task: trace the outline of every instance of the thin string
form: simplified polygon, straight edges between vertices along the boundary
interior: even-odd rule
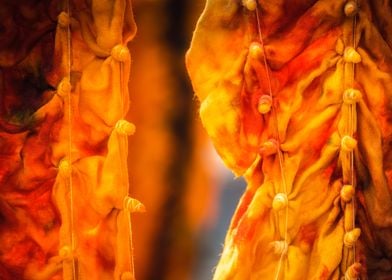
[[[258,5],[256,9],[256,14],[258,29],[258,33],[263,52],[263,60],[267,78],[268,84],[269,94],[271,98],[273,98],[272,85],[268,64],[266,57],[265,47],[260,25],[259,12]],[[281,142],[280,137],[278,123],[277,111],[274,102],[272,102],[271,110],[274,118],[275,126],[276,139],[277,139],[279,146]],[[284,171],[283,156],[280,149],[278,149],[278,154],[279,162],[281,170],[282,182],[284,191],[287,192],[287,188],[286,181],[284,177]]]
[[[126,116],[124,115],[128,112],[125,112],[124,97],[125,92],[124,91],[124,64],[123,62],[119,62],[120,72],[120,91],[121,97],[120,101],[121,103],[121,110],[122,116]]]
[[[356,188],[354,164],[354,151],[351,151],[350,154],[351,179],[351,185],[352,185],[355,190]],[[353,46],[356,51],[357,46],[356,41],[357,16],[357,14],[356,13],[353,18],[352,31]],[[353,228],[355,228],[355,222],[356,210],[355,212],[356,203],[355,196],[353,196],[352,201],[353,205],[353,209],[352,222]],[[354,88],[355,82],[355,63],[352,63],[352,68],[351,87]],[[350,106],[351,108],[351,115],[350,117],[353,122],[356,117],[354,114],[356,114],[356,103],[354,103]],[[356,243],[354,243],[353,248],[353,254],[354,262],[358,261],[357,260],[356,249]],[[358,7],[358,0],[355,0],[356,7]],[[357,128],[353,128],[352,133],[354,133],[354,129],[356,129]]]
[[[134,250],[133,243],[132,224],[131,219],[131,215],[130,211],[127,211],[127,215],[129,232],[129,237],[130,249],[128,250],[129,254],[130,266],[130,270],[133,277],[134,278],[135,278],[135,274],[134,261],[133,254]]]
[[[69,178],[70,198],[70,208],[71,216],[70,214],[71,240],[71,249],[73,253],[76,249],[75,242],[75,238],[74,215],[74,194],[73,187],[72,164],[73,166],[72,157],[72,138],[73,140],[72,131],[72,108],[71,91],[68,91],[67,95],[68,103],[67,109],[68,111],[68,158],[71,170]],[[67,26],[67,77],[69,82],[71,83],[71,69],[72,65],[71,58],[71,47],[72,49],[71,40],[71,32],[70,23]],[[77,279],[76,266],[76,261],[74,257],[72,259],[72,275],[73,279]],[[66,0],[66,10],[69,18],[71,18],[70,5],[70,1]]]
[[[277,152],[279,163],[281,178],[284,192],[287,197],[287,188],[285,176],[284,160],[282,152],[280,149],[281,140],[280,139],[278,120],[276,107],[274,102],[272,102],[271,110],[274,119],[275,125],[276,140],[278,141],[278,147]],[[268,64],[266,56],[265,46],[261,30],[261,22],[259,14],[259,4],[257,1],[256,11],[257,27],[259,39],[263,52],[263,60],[267,78],[268,84],[269,94],[272,100],[273,97],[272,84]],[[285,218],[284,233],[284,237],[285,245],[287,244],[288,228],[288,205],[286,205],[285,210]],[[284,249],[280,256],[278,265],[277,270],[275,276],[275,280],[279,279],[279,276],[281,272],[284,257],[286,253]]]
[[[130,271],[133,277],[134,279],[135,277],[134,259],[133,256],[134,252],[133,239],[132,225],[131,214],[129,210],[126,213],[128,226],[129,240],[129,246],[128,255],[129,259]],[[124,99],[125,95],[125,91],[124,86],[125,88],[124,69],[124,62],[119,62],[120,72],[120,92],[121,96],[120,100],[121,104],[121,108],[122,116],[125,116],[126,112],[125,111]],[[125,137],[128,137],[126,136],[120,136],[120,153],[123,154],[123,149],[126,148],[125,145],[127,142]],[[123,160],[121,160],[121,174],[122,180],[123,182],[125,178],[124,174],[125,170],[125,168]],[[127,185],[127,193],[129,197],[129,185]]]
[[[354,136],[354,132],[356,129],[356,124],[355,120],[356,116],[356,103],[348,104],[348,115],[349,119],[348,124],[348,134],[352,137]],[[350,167],[349,171],[350,175],[350,182],[351,186],[355,189],[356,187],[354,161],[354,151],[350,151],[348,156]],[[356,51],[356,35],[357,15],[354,15],[352,22],[352,46]],[[350,84],[351,88],[354,88],[355,84],[355,63],[351,62],[352,72],[350,77],[344,76],[344,80],[348,79]],[[352,199],[351,199],[353,215],[352,216],[352,228],[355,228],[355,207],[356,203],[354,195]],[[353,262],[356,262],[357,258],[356,253],[356,244],[354,243],[352,248],[353,256]],[[344,262],[349,263],[350,261],[349,256]],[[356,0],[355,3],[358,7],[358,1]]]

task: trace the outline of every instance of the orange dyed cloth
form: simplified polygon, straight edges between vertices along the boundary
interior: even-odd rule
[[[187,59],[187,66],[196,94],[201,102],[200,113],[203,124],[227,166],[236,174],[245,176],[248,186],[234,216],[226,238],[224,250],[213,279],[338,279],[348,273],[355,279],[359,274],[364,279],[390,279],[392,275],[392,255],[391,140],[392,62],[391,39],[392,9],[388,3],[367,0],[358,1],[359,10],[355,20],[345,8],[346,0],[323,1],[259,1],[257,11],[249,11],[239,1],[209,0],[197,25]],[[262,114],[258,111],[260,96],[269,96],[271,85],[273,110]],[[274,205],[278,193],[287,194],[288,206],[279,211]],[[362,231],[354,251],[346,239],[358,233],[356,227]],[[259,42],[259,29],[264,39],[264,48],[249,49],[252,42]],[[358,90],[353,100],[343,100],[347,90],[352,87]],[[354,200],[346,199],[349,183],[355,187]],[[357,47],[354,55],[346,53],[353,46]],[[264,56],[267,62],[267,72],[264,63]],[[354,262],[363,264],[360,269]]]
[[[131,124],[124,125],[123,119],[128,109],[128,80],[130,68],[130,55],[125,46],[133,37],[136,31],[130,0],[99,1],[69,0],[69,10],[65,1],[12,1],[0,0],[1,27],[0,66],[1,79],[0,140],[0,279],[58,280],[65,279],[130,279],[132,273],[128,216],[128,209],[124,202],[128,198],[127,135],[133,128]]]

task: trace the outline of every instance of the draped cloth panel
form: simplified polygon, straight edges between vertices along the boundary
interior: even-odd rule
[[[132,265],[133,261],[129,217],[130,213],[142,207],[128,196],[129,187],[127,164],[128,148],[127,135],[133,134],[134,126],[124,120],[129,107],[128,82],[131,62],[127,44],[135,35],[136,29],[130,0],[100,1],[52,1],[48,0],[11,2],[0,0],[2,20],[0,53],[1,95],[0,123],[1,132],[0,245],[0,279],[129,279],[133,277]]]
[[[196,27],[191,45],[186,58],[187,67],[195,93],[200,101],[200,116],[205,128],[226,165],[237,175],[242,175],[247,179],[248,186],[238,206],[228,230],[222,255],[213,279],[339,279],[349,272],[364,279],[390,279],[392,275],[392,210],[390,158],[391,126],[392,58],[390,33],[392,8],[390,2],[359,0],[355,21],[346,6],[349,1],[338,0],[258,1],[256,12],[249,4],[257,1],[208,0]],[[362,231],[354,251],[345,243],[346,235],[355,228]],[[288,205],[285,211],[276,211],[276,196],[286,190]],[[261,112],[257,109],[264,95],[272,99],[272,112]],[[343,99],[349,87],[358,90],[355,105]],[[348,184],[355,185],[354,200],[344,200]],[[268,150],[272,139],[278,143],[279,152]],[[355,56],[347,55],[349,47],[355,47]],[[259,44],[261,34],[263,47],[253,48],[255,42]],[[348,259],[363,265],[360,269]],[[352,150],[347,152],[347,139]]]

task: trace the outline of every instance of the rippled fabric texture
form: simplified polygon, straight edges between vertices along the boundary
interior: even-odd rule
[[[122,120],[128,110],[128,81],[130,66],[130,57],[126,45],[133,37],[136,31],[130,0],[99,1],[69,0],[69,9],[66,1],[39,0],[35,1],[13,1],[1,0],[0,57],[0,209],[0,279],[36,279],[132,279],[128,216],[128,210],[138,204],[128,198],[127,155],[127,135],[133,132],[133,125]],[[124,206],[124,201],[133,202]]]
[[[358,12],[355,16],[346,6],[348,1],[339,0],[259,1],[256,12],[245,5],[252,1],[208,0],[204,11],[197,25],[186,61],[195,92],[200,101],[200,114],[203,124],[224,162],[236,174],[245,176],[248,186],[239,204],[228,231],[222,256],[215,273],[215,279],[339,279],[346,274],[347,279],[392,279],[392,217],[391,132],[392,64],[391,39],[392,7],[387,1],[358,0]],[[272,97],[272,112],[260,112],[260,99],[264,95]],[[281,210],[275,205],[277,196],[285,190],[287,207]],[[250,47],[255,41],[260,44],[259,29],[263,38],[264,48]],[[348,89],[356,90],[348,99]]]

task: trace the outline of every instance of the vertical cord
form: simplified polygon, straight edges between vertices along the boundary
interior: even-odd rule
[[[133,241],[132,224],[131,217],[131,212],[128,208],[126,211],[124,206],[124,210],[126,215],[128,224],[129,242],[128,256],[129,258],[130,271],[134,279],[135,277],[134,259],[133,256],[134,252]],[[126,116],[124,101],[125,94],[124,87],[125,89],[124,68],[124,62],[119,62],[120,72],[120,78],[121,110],[122,116]],[[125,147],[127,143],[126,139],[127,135],[121,135],[119,139],[120,153],[123,154],[123,149],[128,147]],[[121,172],[122,182],[124,182],[125,177],[124,175],[126,171],[126,164],[124,167],[123,157],[120,164],[121,166]],[[130,185],[126,184],[127,188],[127,193],[129,197],[129,186]]]
[[[262,47],[263,53],[263,59],[268,83],[269,93],[270,97],[273,98],[272,87],[272,86],[269,69],[267,60],[266,58],[265,47],[261,31],[260,24],[259,13],[258,6],[256,9],[256,13],[259,39]],[[278,120],[276,107],[274,102],[272,102],[272,114],[274,119],[275,125],[275,131],[276,135],[275,136],[278,142],[279,146],[281,143],[279,131]],[[278,156],[281,172],[283,188],[284,192],[287,192],[287,187],[285,178],[284,173],[284,168],[283,155],[280,149],[278,149]]]
[[[276,107],[274,102],[272,102],[271,111],[274,120],[275,126],[276,139],[278,143],[278,147],[277,152],[280,170],[281,178],[284,193],[287,197],[287,188],[285,175],[284,160],[282,151],[280,149],[281,140],[280,139],[278,119]],[[273,97],[272,84],[268,64],[266,56],[265,47],[263,38],[261,30],[261,23],[259,15],[259,3],[257,2],[256,10],[257,28],[259,40],[263,51],[263,60],[267,78],[268,84],[269,94],[272,100]],[[285,214],[284,235],[284,239],[285,245],[288,244],[288,204],[285,207]],[[283,250],[280,256],[278,265],[277,270],[275,276],[275,280],[278,280],[281,272],[284,257],[287,252]]]
[[[70,212],[71,212],[70,216],[71,246],[71,250],[73,254],[75,250],[75,239],[74,216],[74,198],[73,187],[72,164],[73,166],[72,159],[72,110],[71,89],[67,94],[68,104],[67,108],[68,112],[68,158],[71,170],[69,177],[70,201]],[[71,84],[71,69],[72,65],[71,58],[72,53],[71,52],[72,45],[71,44],[71,28],[69,23],[67,26],[67,79]],[[73,256],[72,261],[72,275],[73,279],[77,279],[76,266],[75,259]],[[70,0],[66,0],[66,11],[69,18],[71,18],[70,9]]]
[[[357,128],[356,113],[356,101],[351,104],[347,104],[348,108],[348,122],[347,133],[350,137],[354,137],[354,134]],[[348,152],[349,168],[349,182],[352,187],[356,190],[355,170],[354,157],[354,150]],[[355,62],[349,62],[351,67],[351,74],[349,78],[344,72],[343,81],[344,79],[345,91],[350,86],[353,90],[355,86]],[[356,38],[357,15],[355,14],[353,16],[352,23],[351,46],[355,51],[357,47]],[[347,257],[344,261],[348,268],[357,261],[356,247],[356,243],[354,243],[351,249],[349,247],[348,250],[352,250],[353,258]],[[356,199],[355,195],[351,198],[352,210],[352,229],[354,229],[356,225],[356,213],[355,209],[356,205]],[[355,4],[358,8],[358,1],[356,0]]]
[[[351,184],[355,190],[356,188],[354,165],[354,151],[350,151],[350,157],[351,179]],[[357,45],[356,40],[357,14],[355,14],[353,18],[352,28],[352,32],[353,48],[356,50]],[[356,114],[356,103],[353,103],[350,107],[350,118],[353,123],[356,116],[353,114]],[[355,228],[355,219],[356,213],[355,209],[356,205],[355,197],[354,195],[352,199],[353,207],[353,219],[352,217],[353,228]],[[355,84],[355,63],[352,63],[352,68],[351,87],[354,88]],[[356,245],[354,242],[353,247],[353,255],[354,261],[355,263],[357,259],[356,252]],[[353,127],[351,131],[352,135],[354,131],[354,128],[356,131],[356,127]],[[358,8],[358,0],[355,0],[355,3]]]

